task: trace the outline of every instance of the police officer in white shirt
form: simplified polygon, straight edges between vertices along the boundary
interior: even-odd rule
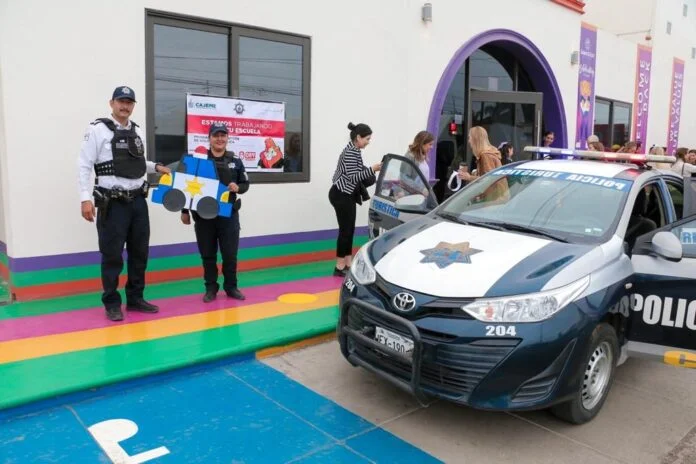
[[[82,217],[92,223],[95,218],[95,205],[100,252],[102,256],[101,271],[103,290],[102,301],[105,307],[107,318],[113,321],[123,320],[121,295],[118,291],[118,280],[123,267],[122,253],[125,244],[128,254],[127,270],[128,279],[125,287],[127,310],[148,313],[158,313],[158,307],[146,301],[143,296],[149,247],[150,228],[147,202],[148,186],[145,173],[170,173],[170,169],[161,164],[146,160],[142,132],[136,123],[129,120],[135,105],[135,93],[130,87],[120,86],[114,90],[110,104],[112,111],[110,118],[100,118],[90,124],[84,137],[79,157],[79,177]],[[96,186],[92,181],[93,170],[97,177]]]

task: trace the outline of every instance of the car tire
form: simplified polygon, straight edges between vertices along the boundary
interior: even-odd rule
[[[613,327],[605,323],[599,323],[591,335],[582,366],[582,379],[577,391],[571,400],[552,407],[551,411],[556,417],[573,424],[582,424],[590,421],[598,414],[606,399],[613,383],[617,363],[619,356],[619,349],[617,336]]]

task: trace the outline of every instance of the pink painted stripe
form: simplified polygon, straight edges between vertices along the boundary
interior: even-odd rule
[[[247,300],[241,301],[228,298],[221,289],[218,299],[210,303],[203,303],[199,294],[173,298],[161,299],[153,302],[160,306],[160,312],[156,314],[147,314],[123,311],[126,319],[122,322],[112,322],[106,319],[104,309],[99,307],[29,317],[8,319],[0,321],[0,342],[12,340],[109,327],[114,325],[148,321],[235,307],[239,307],[276,300],[280,295],[291,293],[316,293],[338,288],[343,280],[335,277],[320,277],[311,279],[253,287],[243,289]]]

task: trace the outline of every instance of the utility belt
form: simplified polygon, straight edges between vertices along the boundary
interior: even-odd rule
[[[110,189],[98,186],[95,186],[93,193],[95,200],[95,207],[106,207],[110,201],[119,201],[130,202],[141,196],[147,197],[149,190],[149,186],[148,182],[143,182],[142,186],[135,189],[127,190],[117,187]]]

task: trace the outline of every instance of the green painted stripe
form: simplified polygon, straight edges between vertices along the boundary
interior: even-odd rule
[[[64,268],[25,272],[13,272],[11,278],[13,286],[18,288],[30,286],[89,279],[100,278],[100,265],[86,265]],[[306,242],[240,249],[238,256],[238,261],[245,261],[329,250],[335,248],[335,239]],[[181,268],[201,266],[201,260],[198,253],[169,257],[155,258],[148,261],[148,271],[163,271]],[[369,240],[366,236],[355,237],[354,244],[360,246]]]
[[[8,256],[4,253],[0,253],[0,262],[5,265],[5,267],[9,268],[9,261]]]
[[[44,300],[40,300],[14,303],[0,308],[0,320],[12,318],[41,315],[101,306],[101,292],[97,292]],[[330,275],[334,266],[334,261],[321,261],[312,263],[275,268],[241,272],[239,274],[240,288],[262,285],[272,283],[280,283]],[[148,299],[170,298],[198,293],[202,293],[204,289],[202,276],[200,279],[193,279],[155,284],[146,286],[145,295]]]
[[[250,352],[271,346],[277,346],[329,332],[335,329],[338,313],[337,306],[283,316],[161,339],[51,356],[0,365],[0,410],[59,395],[153,374],[197,363]],[[108,366],[108,369],[100,368],[95,366]]]

